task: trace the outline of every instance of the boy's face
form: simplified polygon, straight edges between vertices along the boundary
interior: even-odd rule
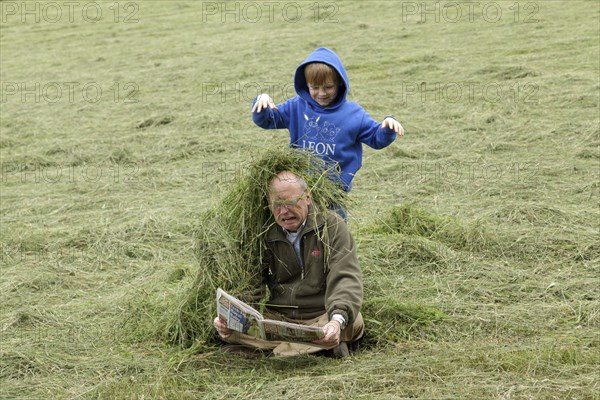
[[[307,83],[310,95],[320,106],[325,107],[330,105],[334,102],[337,97],[338,93],[338,85],[332,80],[328,80],[321,85],[317,85],[310,82]]]

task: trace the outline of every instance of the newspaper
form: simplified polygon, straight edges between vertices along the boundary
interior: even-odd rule
[[[217,313],[219,318],[226,323],[228,328],[260,339],[272,341],[299,342],[311,342],[324,336],[322,329],[316,326],[310,326],[268,319],[266,319],[256,310],[247,304],[236,298],[228,294],[220,288],[217,291]]]

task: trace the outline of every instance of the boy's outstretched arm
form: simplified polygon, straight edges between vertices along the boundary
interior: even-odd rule
[[[252,107],[252,118],[255,124],[264,129],[280,129],[286,127],[284,122],[283,122],[281,113],[269,95],[264,93],[257,96]]]
[[[367,113],[365,113],[361,127],[361,133],[359,137],[359,141],[375,149],[381,149],[386,147],[392,143],[396,138],[396,136],[402,137],[404,134],[404,130],[399,121],[390,116],[385,117],[381,124],[372,119]]]

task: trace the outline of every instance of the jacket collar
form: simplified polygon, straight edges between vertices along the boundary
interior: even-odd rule
[[[306,222],[303,229],[301,230],[300,235],[302,236],[307,233],[314,230],[318,230],[324,225],[325,221],[323,215],[316,210],[316,208],[311,205],[309,207],[309,211]],[[265,239],[267,242],[284,239],[287,237],[282,227],[274,223],[269,229],[266,235]]]

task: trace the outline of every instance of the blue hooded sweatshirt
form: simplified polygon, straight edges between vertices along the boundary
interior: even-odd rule
[[[346,99],[350,87],[346,72],[340,59],[331,49],[320,47],[308,56],[305,61],[297,67],[293,84],[298,95],[277,106],[278,110],[267,108],[258,113],[252,113],[253,121],[259,126],[265,129],[288,129],[290,133],[290,146],[311,151],[328,162],[336,163],[341,171],[341,185],[345,191],[350,191],[353,178],[362,165],[362,143],[376,149],[381,149],[392,143],[397,135],[389,128],[382,129],[381,124],[372,119],[361,106]],[[305,65],[314,62],[324,63],[335,69],[343,81],[343,85],[338,90],[338,96],[334,102],[322,108],[310,95],[304,72]]]

